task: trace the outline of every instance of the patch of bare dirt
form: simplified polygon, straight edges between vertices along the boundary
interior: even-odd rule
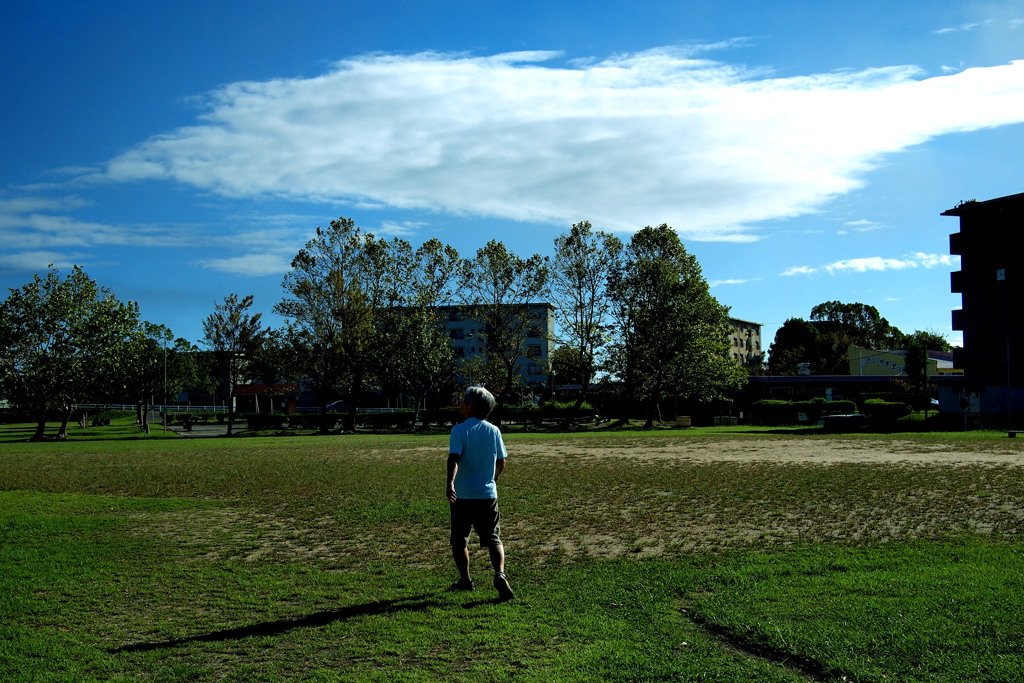
[[[615,460],[678,475],[641,482],[589,482],[583,466],[579,477],[584,486],[561,489],[550,506],[509,516],[502,526],[511,562],[526,563],[577,558],[650,557],[695,552],[717,552],[734,548],[778,548],[807,543],[874,543],[949,536],[964,533],[1018,538],[1024,528],[1024,489],[1021,485],[1024,439],[949,445],[919,440],[770,438],[684,439],[509,441],[510,475],[529,470],[529,460],[545,466]],[[409,566],[447,566],[447,529],[401,520],[396,522],[344,523],[330,514],[298,520],[283,510],[228,507],[137,515],[138,532],[170,538],[197,561],[304,562],[341,569],[387,560]],[[793,484],[794,474],[763,467],[774,464],[824,470],[843,463],[886,465],[857,479],[814,478]],[[377,453],[382,462],[395,457],[436,458],[440,469],[444,457],[436,449],[414,448]],[[518,494],[542,498],[553,483],[541,480],[525,484]],[[486,565],[486,554],[474,546],[474,564]],[[701,486],[690,485],[693,476],[704,476]]]
[[[986,442],[983,448],[953,447],[947,444],[928,443],[915,440],[770,438],[724,440],[710,440],[689,439],[659,443],[650,439],[635,442],[589,443],[583,440],[539,443],[517,442],[509,448],[511,455],[555,455],[575,459],[600,458],[619,458],[642,462],[673,461],[707,462],[745,462],[805,464],[865,463],[967,464],[991,464],[1024,466],[1024,441]]]

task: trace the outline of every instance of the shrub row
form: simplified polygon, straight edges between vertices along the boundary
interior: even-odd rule
[[[247,422],[248,428],[253,430],[300,429],[319,429],[323,418],[320,414],[307,413],[288,416],[277,413],[261,413],[238,416]],[[501,418],[504,423],[538,424],[542,421],[561,419],[568,415],[573,403],[550,403],[540,407],[530,405],[506,406]],[[356,427],[373,430],[410,430],[415,413],[411,409],[376,413],[361,412],[356,415]],[[418,418],[419,425],[430,424],[447,428],[463,420],[459,407],[453,406],[420,411]],[[575,415],[580,419],[594,419],[597,411],[585,403]],[[327,415],[328,429],[334,429],[345,417],[341,414],[332,413]]]
[[[913,411],[923,411],[932,407],[931,401],[931,397],[923,394],[888,392],[878,392],[874,393],[864,393],[860,397],[863,403],[872,400],[879,400],[889,403],[899,403],[908,405]]]
[[[801,414],[806,415],[806,423],[814,424],[825,415],[857,414],[858,410],[856,403],[847,400],[833,401],[818,398],[807,401],[790,401],[771,399],[758,401],[752,404],[752,417],[756,423],[768,426],[775,426],[799,424],[805,422],[799,419]],[[898,401],[887,401],[880,398],[872,398],[864,401],[860,411],[868,420],[873,427],[884,428],[893,424],[898,420],[911,414],[914,408],[906,402]]]
[[[803,422],[800,418],[801,414],[805,415],[807,423],[814,424],[824,415],[856,413],[858,408],[855,403],[847,400],[829,401],[822,398],[817,398],[807,401],[792,401],[773,399],[760,400],[751,405],[752,419],[758,424],[766,426],[778,426],[799,424]]]

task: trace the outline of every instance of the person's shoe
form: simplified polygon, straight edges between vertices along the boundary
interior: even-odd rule
[[[474,591],[474,585],[472,579],[461,579],[450,586],[448,590],[451,592],[456,592],[460,591],[469,592]]]
[[[506,601],[514,599],[514,593],[504,573],[496,573],[494,579],[494,586],[498,592],[499,600]]]

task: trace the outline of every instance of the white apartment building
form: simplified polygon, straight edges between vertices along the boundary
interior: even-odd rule
[[[547,383],[548,377],[545,371],[550,353],[554,331],[554,307],[548,303],[529,304],[528,311],[529,323],[521,357],[517,364],[520,377],[526,386]],[[460,306],[451,305],[439,307],[446,317],[446,327],[450,335],[456,362],[478,358],[486,358],[486,342],[487,330],[485,324],[475,320],[465,314]]]

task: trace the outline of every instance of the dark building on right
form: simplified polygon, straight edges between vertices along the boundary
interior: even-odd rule
[[[954,366],[963,370],[963,377],[940,382],[940,399],[944,412],[952,408],[963,411],[973,422],[987,426],[1018,426],[1017,414],[1024,414],[1024,268],[1019,268],[1020,254],[1012,245],[1024,229],[1024,193],[983,201],[965,201],[940,215],[960,217],[960,231],[950,235],[950,253],[961,257],[961,270],[951,273],[951,290],[962,295],[962,308],[953,311],[952,328],[963,332],[963,348],[955,350]]]

